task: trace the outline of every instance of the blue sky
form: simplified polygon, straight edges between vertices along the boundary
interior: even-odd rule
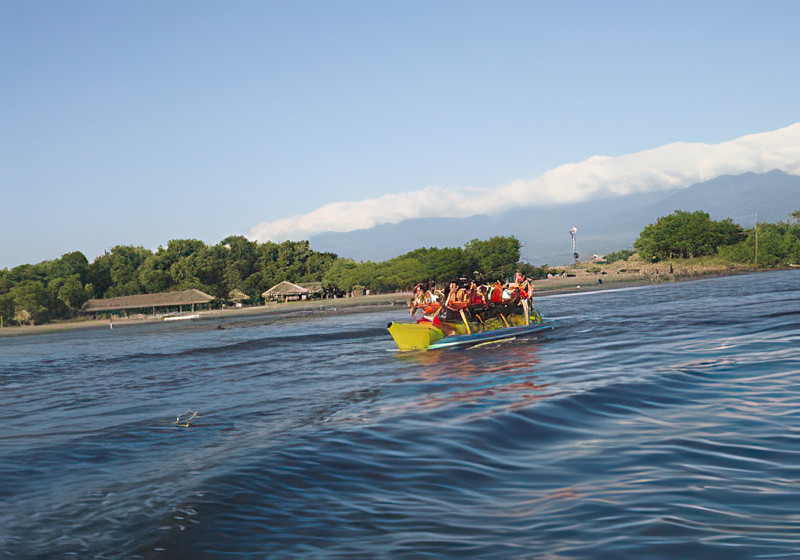
[[[0,222],[0,268],[49,259],[81,249],[90,260],[118,243],[154,248],[172,238],[198,238],[213,244],[229,234],[242,234],[258,223],[310,212],[324,204],[416,190],[429,186],[486,187],[535,178],[555,167],[597,155],[617,156],[679,141],[715,143],[800,122],[798,70],[800,2],[392,2],[155,2],[122,2],[5,1],[0,3],[0,183],[3,213]]]

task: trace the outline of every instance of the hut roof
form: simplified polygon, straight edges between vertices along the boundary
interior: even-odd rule
[[[319,293],[323,292],[322,282],[308,282],[306,283],[299,283],[298,285],[309,290],[310,292]]]
[[[89,313],[93,312],[132,309],[185,305],[207,303],[212,301],[214,297],[195,289],[181,291],[134,295],[99,299],[91,299],[84,304],[83,311]]]
[[[263,293],[261,296],[267,298],[277,296],[300,295],[309,294],[312,292],[308,289],[287,281],[283,281]]]

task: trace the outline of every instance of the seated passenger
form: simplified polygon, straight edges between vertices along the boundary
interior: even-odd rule
[[[489,302],[496,304],[502,303],[503,297],[503,288],[500,282],[496,281],[490,289],[489,292]]]
[[[447,291],[447,295],[445,301],[446,305],[456,301],[457,291],[457,285],[452,281],[449,286]]]
[[[467,301],[470,306],[481,306],[485,305],[485,301],[482,296],[474,280],[470,285],[470,286],[467,292]]]
[[[488,295],[489,288],[485,285],[481,285],[481,286],[477,288],[476,295],[476,299],[480,302],[475,305],[481,305],[486,306],[489,300]]]

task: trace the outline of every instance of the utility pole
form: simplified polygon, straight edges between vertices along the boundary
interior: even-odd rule
[[[574,226],[570,229],[570,233],[572,242],[573,264],[574,265],[576,264],[579,257],[576,248],[576,235],[578,228]]]

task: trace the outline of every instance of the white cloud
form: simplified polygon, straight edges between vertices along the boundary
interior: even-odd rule
[[[800,176],[800,122],[775,131],[749,135],[730,141],[712,145],[701,143],[675,143],[649,150],[617,157],[595,156],[577,164],[565,164],[529,181],[518,180],[506,185],[490,188],[453,188],[432,186],[406,193],[386,195],[360,201],[330,203],[307,214],[258,224],[248,233],[248,237],[261,241],[271,240],[302,239],[324,231],[346,232],[414,218],[435,217],[465,217],[477,214],[495,214],[512,208],[574,202],[615,194],[627,194],[685,187],[723,175],[733,175],[749,172],[763,173],[776,169]]]

